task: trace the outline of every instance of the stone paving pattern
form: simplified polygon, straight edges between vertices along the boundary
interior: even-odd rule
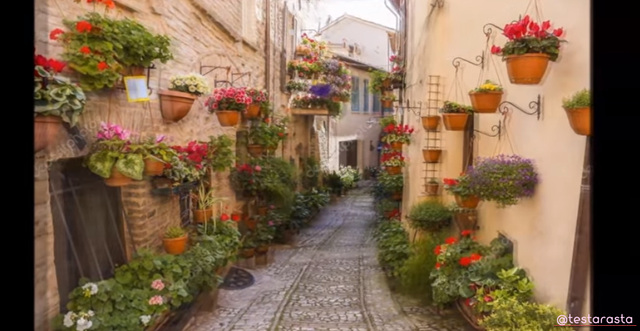
[[[356,189],[336,203],[327,206],[312,225],[300,233],[295,247],[283,246],[275,250],[275,262],[265,268],[250,270],[256,279],[254,286],[241,290],[219,290],[218,305],[213,312],[199,312],[186,331],[414,331],[467,331],[472,329],[454,310],[439,314],[434,308],[421,306],[417,301],[391,292],[377,260],[375,243],[372,238],[374,212],[372,197],[366,193],[367,182],[361,184],[362,188]]]

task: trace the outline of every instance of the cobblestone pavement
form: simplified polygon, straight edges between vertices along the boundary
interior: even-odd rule
[[[412,330],[455,331],[472,330],[454,311],[439,316],[432,308],[421,306],[411,299],[392,293],[388,288],[385,277],[376,259],[376,249],[372,237],[373,201],[364,187],[353,191],[338,202],[327,206],[310,227],[301,232],[295,246],[281,246],[275,252],[275,262],[266,267],[250,270],[256,279],[254,286],[241,290],[220,290],[217,307],[211,312],[200,312],[187,331],[405,331]]]

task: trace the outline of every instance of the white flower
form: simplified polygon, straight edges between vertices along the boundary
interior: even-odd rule
[[[169,89],[171,89],[175,88],[175,86],[172,82],[169,86]]]
[[[140,321],[141,321],[143,325],[147,325],[150,321],[151,317],[150,315],[143,315],[141,316],[140,317]]]
[[[189,91],[193,93],[194,92],[196,92],[196,90],[195,86],[192,85],[188,87]]]
[[[73,317],[74,319],[74,313],[70,311],[71,312],[66,313],[64,317],[63,324],[65,327],[69,328],[73,326],[74,324]]]
[[[175,85],[178,86],[182,86],[184,85],[184,81],[180,79],[176,79],[174,82]]]
[[[76,323],[76,330],[79,331],[83,331],[88,329],[91,328],[93,322],[86,319],[83,317],[82,317],[78,319]]]
[[[88,292],[88,295],[94,295],[98,293],[98,286],[94,283],[88,283],[84,285],[83,284],[82,288],[85,292],[85,296]]]
[[[95,315],[93,311],[91,310],[90,310],[87,312],[88,316],[93,317]]]

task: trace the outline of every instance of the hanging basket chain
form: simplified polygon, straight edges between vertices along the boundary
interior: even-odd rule
[[[501,123],[501,129],[500,127],[503,136],[505,136],[508,144],[509,149],[511,153],[512,154],[516,154],[509,134],[509,130],[507,130],[508,122],[510,118],[508,113],[504,113],[503,116]],[[502,139],[498,139],[494,148],[493,156],[496,156],[500,154],[502,145],[502,143],[501,145]]]
[[[485,49],[484,54],[486,54],[485,56],[489,57],[489,61],[486,62],[486,67],[481,70],[478,81],[478,86],[482,85],[486,79],[490,79],[489,71],[490,71],[492,66],[496,76],[496,78],[500,86],[502,86],[502,84],[499,71],[498,72],[498,67],[495,61],[494,56],[492,56],[490,47],[493,43],[492,44],[491,34],[487,32],[486,37],[487,37]],[[495,40],[495,36],[493,36],[493,40]],[[484,75],[486,71],[486,76]]]
[[[450,99],[452,92],[454,92],[454,89],[457,89],[459,84],[458,83],[458,73],[459,71],[457,67],[456,66],[454,80],[451,85],[451,87],[447,95],[446,101],[447,100],[452,100]],[[454,98],[458,97],[457,96],[457,92],[454,93]]]
[[[536,19],[536,22],[542,22],[542,12],[540,8],[539,0],[530,0],[525,10],[524,15],[528,14],[531,7],[533,5],[534,14]]]

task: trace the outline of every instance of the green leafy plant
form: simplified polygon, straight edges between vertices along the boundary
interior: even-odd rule
[[[564,109],[570,110],[588,107],[591,107],[591,93],[589,89],[584,89],[577,92],[568,98],[564,98],[562,105]]]
[[[453,216],[451,211],[441,202],[432,200],[427,200],[413,205],[408,215],[408,219],[410,220],[410,224],[415,228],[427,231],[438,231],[449,225]]]
[[[463,105],[453,102],[449,101],[445,101],[443,106],[440,110],[441,113],[448,114],[457,114],[466,113],[470,114],[473,113],[473,107],[465,105]]]
[[[276,231],[275,223],[272,221],[263,220],[256,225],[255,234],[255,239],[257,247],[267,245],[271,243],[275,237]]]
[[[391,75],[387,72],[376,70],[370,70],[370,79],[371,79],[370,83],[368,87],[369,91],[373,94],[378,94],[384,90],[383,87],[383,82],[386,80],[391,78]]]
[[[58,74],[63,70],[65,64],[54,59],[48,59],[40,55],[35,55],[34,88],[34,115],[51,116],[58,116],[72,127],[76,125],[80,115],[84,112],[86,99],[84,92],[77,84],[73,84],[69,79]]]
[[[379,119],[379,123],[382,129],[383,128],[390,126],[388,125],[393,125],[394,127],[398,124],[396,119],[392,116],[386,116]]]
[[[162,135],[158,135],[155,137],[148,137],[142,144],[142,149],[145,153],[145,158],[153,158],[159,161],[169,164],[173,158],[178,156],[177,152],[165,143],[166,136]]]
[[[247,232],[242,238],[241,241],[242,245],[242,249],[253,249],[257,247],[258,245],[255,233],[251,232]]]
[[[374,235],[377,242],[378,252],[378,259],[386,274],[390,277],[396,278],[400,276],[400,269],[408,258],[410,257],[411,251],[407,234],[400,222],[390,221],[385,221],[380,223]]]
[[[502,55],[503,60],[508,56],[513,55],[536,54],[545,54],[549,56],[550,61],[556,61],[559,54],[560,44],[567,41],[559,39],[564,33],[563,28],[558,28],[550,31],[552,25],[550,21],[539,23],[532,20],[528,14],[521,19],[515,22],[504,25],[503,34],[509,39],[502,48],[494,45],[491,49],[492,54]]]
[[[145,68],[150,66],[153,61],[158,60],[163,63],[173,59],[173,55],[169,49],[171,42],[169,37],[165,35],[154,35],[145,27],[139,23],[130,19],[127,18],[115,21],[115,29],[111,39],[117,54],[117,60],[123,65],[127,67],[140,66]]]
[[[215,192],[213,188],[207,188],[204,182],[202,180],[198,187],[197,193],[192,193],[192,196],[195,200],[197,204],[197,208],[195,209],[202,210],[206,210],[212,208],[215,204],[226,200],[226,198],[216,197]]]
[[[251,144],[259,145],[264,146],[271,144],[272,136],[268,124],[262,121],[257,123],[257,125],[253,125],[250,129],[248,137]]]
[[[503,87],[495,83],[490,80],[486,80],[483,84],[478,87],[477,87],[470,92],[473,93],[480,93],[497,92],[501,92],[503,91]]]
[[[391,193],[401,192],[404,186],[404,177],[402,174],[392,175],[386,172],[382,172],[378,177],[378,182],[382,185],[386,192]]]
[[[508,270],[502,270],[497,273],[497,280],[493,278],[484,279],[475,283],[479,285],[474,298],[471,304],[475,311],[481,314],[487,314],[492,312],[495,305],[504,299],[513,297],[521,302],[530,300],[533,295],[534,285],[527,276],[525,270],[515,267]]]
[[[444,187],[447,191],[454,195],[458,196],[462,198],[466,198],[470,196],[477,195],[471,184],[470,180],[468,176],[462,173],[457,179],[453,179],[447,178],[443,179]]]
[[[514,297],[509,297],[496,303],[493,308],[493,312],[479,321],[480,326],[484,327],[488,331],[534,330],[539,331],[550,331],[558,329],[555,325],[558,316],[567,315],[564,311],[550,305],[544,305],[533,302],[521,301]],[[573,328],[564,328],[562,329],[573,330]]]
[[[218,172],[224,171],[232,167],[235,163],[236,159],[233,148],[235,141],[223,134],[224,135],[212,136],[209,137],[209,151],[210,155],[208,156],[211,169]]]
[[[323,182],[329,189],[332,194],[337,194],[339,195],[342,191],[344,187],[344,183],[342,181],[340,174],[334,171],[330,172],[325,172],[323,175]]]
[[[171,239],[180,238],[187,234],[186,233],[181,227],[177,226],[171,226],[165,231],[164,238],[167,239]]]
[[[92,149],[85,161],[86,166],[94,173],[104,178],[110,178],[114,167],[124,175],[135,180],[142,180],[144,169],[144,150],[142,146],[132,144],[129,140],[130,133],[117,125],[102,123],[101,128],[97,135],[97,141],[93,144]]]
[[[438,232],[427,234],[422,238],[411,244],[411,254],[399,270],[402,291],[407,294],[418,298],[426,304],[432,304],[432,291],[431,284],[428,280],[430,274],[434,268],[437,258],[434,252],[436,246],[445,239],[443,233]]]
[[[396,202],[386,199],[385,200],[381,200],[376,206],[377,211],[383,214],[388,213],[398,208],[398,204]]]

